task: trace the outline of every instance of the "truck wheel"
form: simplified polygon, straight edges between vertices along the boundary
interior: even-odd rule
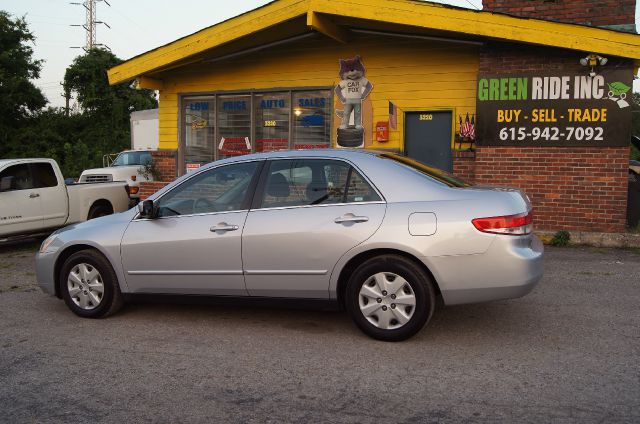
[[[70,256],[65,262],[62,268],[59,281],[61,293],[66,304],[76,315],[88,318],[99,318],[106,317],[118,311],[123,306],[123,299],[115,272],[105,257],[93,250],[82,250]]]
[[[106,203],[95,203],[90,209],[88,215],[88,220],[108,215],[113,214],[113,209],[110,204]]]
[[[420,267],[412,261],[401,256],[391,255],[383,255],[369,259],[358,267],[351,276],[346,291],[346,307],[355,324],[366,334],[376,339],[387,341],[401,341],[413,336],[429,321],[435,308],[435,291],[430,276]]]

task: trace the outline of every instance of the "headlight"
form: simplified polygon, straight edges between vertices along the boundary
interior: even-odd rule
[[[41,253],[45,253],[51,244],[56,238],[56,233],[52,234],[43,241],[40,248],[39,252]]]

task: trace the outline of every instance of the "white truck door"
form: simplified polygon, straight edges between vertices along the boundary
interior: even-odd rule
[[[68,215],[68,198],[62,175],[57,176],[53,166],[50,162],[30,163],[31,172],[33,177],[34,187],[37,189],[41,199],[43,219],[43,228],[47,228],[60,227],[66,223]]]
[[[43,226],[42,205],[39,190],[34,188],[33,179],[28,164],[17,164],[9,166],[0,172],[0,235],[19,234],[41,230]]]

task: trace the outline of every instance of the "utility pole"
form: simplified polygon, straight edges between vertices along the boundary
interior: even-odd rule
[[[84,47],[70,47],[73,48],[83,48],[86,52],[97,47],[102,47],[109,49],[105,44],[96,43],[96,28],[98,24],[104,24],[107,28],[111,28],[106,22],[97,20],[96,17],[97,2],[103,2],[107,5],[110,6],[107,0],[86,0],[82,3],[76,2],[71,2],[70,4],[83,6],[86,10],[86,17],[85,24],[81,25],[80,24],[70,25],[76,27],[84,27],[86,34],[86,41]]]

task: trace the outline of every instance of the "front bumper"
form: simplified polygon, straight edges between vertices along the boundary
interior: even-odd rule
[[[36,256],[35,266],[36,270],[36,277],[42,291],[50,295],[55,295],[55,261],[57,256],[53,253],[49,252],[42,253],[38,252]]]

